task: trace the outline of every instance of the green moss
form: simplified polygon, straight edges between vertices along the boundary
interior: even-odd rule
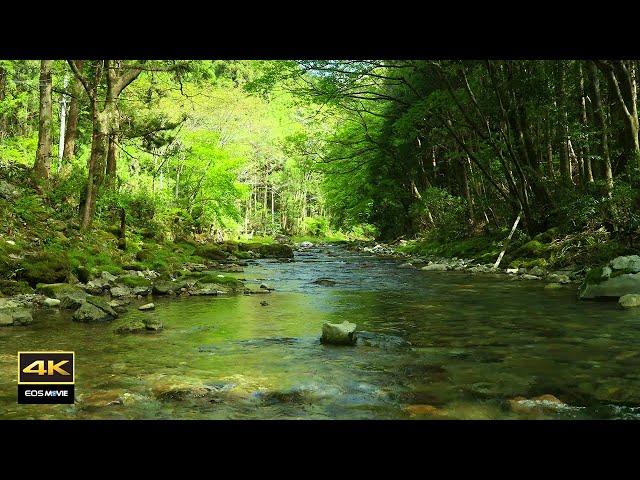
[[[238,251],[233,254],[239,259],[251,259],[252,257],[252,255],[248,252]]]
[[[119,278],[118,282],[131,288],[141,287],[145,287],[150,286],[151,282],[143,277],[136,276],[130,275],[132,276],[125,276]]]
[[[67,281],[71,272],[69,260],[65,252],[41,252],[34,256],[25,258],[20,264],[21,268],[19,272],[19,277],[33,286],[39,283],[58,283]]]
[[[221,247],[214,245],[209,244],[196,247],[193,254],[206,259],[215,260],[223,260],[228,257],[228,253],[220,248]]]
[[[0,280],[0,292],[2,295],[9,296],[24,294],[33,293],[33,289],[29,285],[28,283],[22,281],[4,280]]]
[[[603,267],[597,267],[589,270],[585,278],[585,284],[597,284],[607,279],[603,274]]]

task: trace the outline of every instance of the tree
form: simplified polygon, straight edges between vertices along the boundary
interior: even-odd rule
[[[51,136],[52,116],[52,79],[51,72],[53,60],[42,60],[40,71],[40,83],[39,87],[40,97],[38,147],[34,167],[34,172],[37,180],[45,182],[48,180],[50,172],[52,140]]]

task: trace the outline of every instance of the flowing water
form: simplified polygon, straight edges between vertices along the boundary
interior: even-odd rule
[[[513,281],[502,275],[472,275],[461,272],[441,273],[399,268],[399,261],[372,257],[329,246],[296,253],[295,262],[257,261],[235,276],[257,283],[264,282],[277,288],[270,294],[156,300],[155,312],[139,312],[134,308],[114,322],[142,315],[156,315],[166,326],[159,334],[116,335],[113,324],[84,324],[72,322],[67,312],[40,312],[31,326],[0,329],[0,418],[245,419],[371,419],[634,418],[640,414],[640,351],[636,348],[640,332],[640,313],[618,309],[615,303],[577,301],[574,286],[548,291],[540,281]],[[76,405],[16,405],[17,352],[28,350],[72,350],[76,352]],[[319,336],[323,322],[340,322],[346,319],[372,335],[368,344],[351,347],[321,345]],[[529,398],[545,394],[555,395],[570,407],[553,410],[511,411],[508,400],[518,396]],[[332,286],[314,284],[321,277],[337,282]]]

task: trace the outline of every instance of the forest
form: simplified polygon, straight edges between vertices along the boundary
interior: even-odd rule
[[[402,290],[411,312],[392,311],[401,321],[418,318],[424,308],[450,308],[439,303],[427,307],[405,290],[421,291],[428,286],[404,275],[452,271],[470,274],[507,274],[511,280],[544,280],[547,284],[531,297],[514,284],[512,315],[539,294],[555,313],[571,305],[584,316],[604,314],[582,299],[615,298],[625,310],[640,304],[640,152],[637,84],[640,62],[631,60],[72,60],[0,60],[0,325],[31,324],[32,316],[17,312],[26,305],[66,307],[76,322],[100,322],[127,315],[126,306],[162,295],[185,297],[244,293],[263,302],[236,307],[251,317],[268,310],[270,303],[312,294],[350,288]],[[640,406],[640,387],[629,385],[619,391],[601,379],[588,387],[563,385],[576,373],[560,369],[551,383],[537,379],[515,380],[514,366],[491,386],[480,392],[456,356],[451,364],[424,371],[427,377],[469,386],[466,395],[515,402],[481,415],[523,414],[517,393],[535,399],[557,405],[582,404],[600,407],[609,400]],[[466,282],[423,274],[451,307],[481,287],[494,308],[502,304],[490,277]],[[446,399],[401,401],[404,416],[475,417],[450,389]],[[376,296],[362,298],[362,308],[388,320],[391,307]],[[161,329],[162,324],[136,318],[116,329],[116,333]],[[374,334],[361,334],[358,344],[403,346],[403,342]],[[191,394],[153,381],[155,399]],[[547,317],[531,331],[556,332],[562,323]],[[362,260],[362,255],[402,262],[392,275],[385,264]],[[281,311],[315,307],[306,296],[296,308],[287,302]],[[456,336],[445,324],[440,332],[453,349]],[[289,267],[308,282],[292,288]],[[283,280],[282,298],[269,280]],[[350,312],[368,327],[368,314]],[[312,309],[307,314],[318,321],[325,313]],[[480,324],[470,337],[486,335]],[[460,296],[450,296],[449,288],[462,288]],[[253,294],[274,292],[269,301]],[[321,301],[336,308],[329,293]],[[281,392],[263,402],[281,401]],[[488,368],[478,376],[499,375]],[[108,294],[108,304],[94,298]],[[299,392],[286,400],[297,404]],[[149,302],[139,310],[155,309]],[[448,378],[438,368],[453,372]]]

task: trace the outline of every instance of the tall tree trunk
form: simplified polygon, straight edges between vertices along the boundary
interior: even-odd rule
[[[114,133],[108,136],[108,149],[106,165],[106,185],[111,188],[116,185],[116,178],[117,162],[118,154],[117,149],[118,137],[116,133]]]
[[[608,132],[602,105],[598,75],[595,64],[590,61],[587,64],[588,85],[590,92],[589,94],[591,101],[594,119],[594,123],[598,134],[599,142],[599,153],[600,158],[598,171],[600,172],[601,178],[605,179],[608,191],[611,192],[613,185],[613,179],[612,168],[609,150]]]
[[[88,163],[88,174],[83,203],[81,207],[81,228],[85,229],[90,226],[95,210],[95,205],[99,187],[100,187],[104,178],[105,160],[107,153],[107,144],[108,134],[107,117],[105,113],[97,111],[97,105],[94,105],[93,120],[93,127],[91,153]]]
[[[66,94],[62,94],[60,100],[60,126],[59,135],[58,154],[57,171],[60,171],[63,157],[66,128],[67,107],[67,103],[68,99]],[[64,88],[66,89],[68,82],[68,73],[65,73],[64,82]]]
[[[594,181],[591,162],[591,154],[588,142],[584,142],[584,145],[581,149],[582,163],[584,167],[584,183],[593,183]],[[580,86],[581,98],[581,116],[584,129],[588,131],[589,124],[586,105],[587,101],[586,100],[587,95],[585,85],[582,63],[579,63]]]
[[[64,138],[64,146],[62,158],[63,165],[66,165],[75,154],[75,146],[78,133],[79,111],[80,100],[82,93],[82,86],[80,81],[74,74],[70,87],[71,99],[70,97],[68,112],[66,122],[66,128]],[[82,68],[83,60],[77,60],[76,64],[81,71]]]
[[[34,166],[34,170],[36,178],[41,181],[47,181],[50,173],[51,155],[52,142],[51,137],[52,113],[52,83],[51,74],[52,60],[42,60],[40,71],[40,85],[39,89],[40,95],[39,127],[38,146]]]
[[[562,147],[560,159],[560,171],[562,182],[567,186],[573,186],[571,159],[570,156],[568,114],[566,109],[565,92],[565,71],[564,62],[558,61],[557,65],[556,94],[558,101],[560,116],[560,127],[558,131],[560,134],[559,143]]]

